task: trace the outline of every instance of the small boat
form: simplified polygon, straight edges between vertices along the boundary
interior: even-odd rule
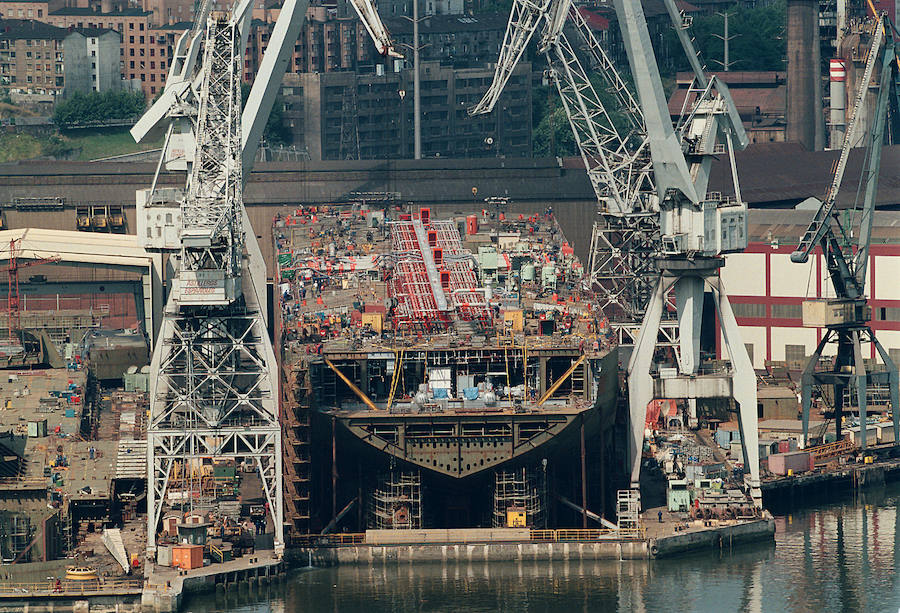
[[[98,578],[97,570],[90,567],[81,567],[71,566],[66,568],[66,574],[65,578],[68,580],[82,581],[97,580]]]

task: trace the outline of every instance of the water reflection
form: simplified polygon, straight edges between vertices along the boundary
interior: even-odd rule
[[[421,564],[307,570],[295,573],[282,585],[216,598],[208,596],[188,600],[185,610],[197,613],[224,611],[231,613],[293,613],[302,611],[381,612],[403,613],[425,611],[550,611],[566,613],[604,611],[647,613],[677,611],[745,611],[756,613],[775,611],[897,611],[900,606],[900,578],[896,574],[900,515],[896,511],[900,486],[891,486],[844,503],[791,512],[777,518],[776,545],[758,546],[653,562],[580,561],[556,562]]]

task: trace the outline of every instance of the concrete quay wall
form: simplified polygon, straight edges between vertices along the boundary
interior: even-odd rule
[[[341,565],[371,565],[434,562],[463,563],[474,562],[511,562],[522,561],[647,559],[649,555],[648,541],[592,541],[588,542],[552,542],[453,544],[407,544],[376,546],[366,545],[302,548],[295,551],[296,559],[303,563],[311,559],[313,566],[325,567]]]
[[[650,540],[650,555],[654,558],[668,557],[690,552],[694,552],[708,549],[729,548],[733,546],[751,543],[761,543],[774,540],[775,531],[775,520],[769,515],[756,521],[739,523],[683,532]]]

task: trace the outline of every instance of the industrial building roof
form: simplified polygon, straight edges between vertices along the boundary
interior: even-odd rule
[[[136,235],[92,233],[73,231],[27,228],[4,231],[0,231],[0,261],[9,259],[10,254],[9,245],[12,240],[19,241],[17,245],[17,258],[38,259],[56,256],[66,263],[104,264],[118,267],[131,266],[138,268],[147,268],[152,264],[151,256],[139,245]]]

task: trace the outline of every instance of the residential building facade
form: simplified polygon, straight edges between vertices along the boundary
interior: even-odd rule
[[[107,91],[121,86],[118,69],[119,63],[120,35],[115,31],[95,28],[83,29],[64,29],[34,20],[7,19],[0,21],[0,86],[9,92],[43,94],[56,96],[70,95],[76,92]]]

